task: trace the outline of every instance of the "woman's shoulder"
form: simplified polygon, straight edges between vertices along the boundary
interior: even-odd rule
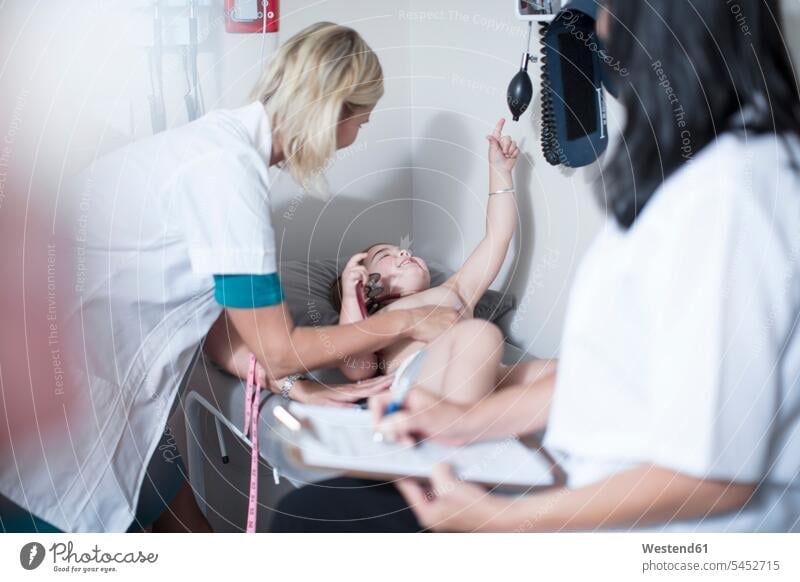
[[[800,144],[795,136],[783,138],[775,135],[749,135],[728,133],[719,137],[691,159],[659,188],[640,217],[642,226],[655,221],[660,223],[685,220],[692,213],[706,213],[710,220],[724,212],[736,214],[757,212],[788,213],[800,208]],[[789,215],[781,217],[777,219],[789,219]]]
[[[682,168],[664,184],[664,188],[685,188],[689,183],[714,186],[711,190],[718,191],[720,186],[725,186],[733,190],[741,190],[767,182],[771,182],[782,177],[792,178],[796,181],[797,171],[792,162],[800,163],[800,151],[797,138],[793,136],[784,137],[773,134],[752,134],[728,132],[718,137],[694,156],[689,158]]]
[[[242,107],[231,109],[219,109],[210,112],[197,121],[205,130],[210,130],[224,134],[236,141],[250,142],[257,136],[253,135],[268,121],[263,105],[256,102]]]
[[[695,155],[688,158],[688,162],[682,170],[688,174],[707,174],[718,175],[723,172],[732,178],[740,178],[751,174],[756,175],[760,166],[771,163],[782,165],[797,157],[800,152],[797,136],[791,135],[782,136],[772,133],[757,134],[753,133],[730,131],[719,136]],[[774,165],[771,170],[777,169]]]
[[[267,117],[261,105],[256,102],[247,106],[235,109],[220,109],[211,111],[194,121],[161,134],[169,141],[175,150],[196,153],[201,151],[210,156],[246,158],[250,157],[262,159],[271,146],[271,134]]]

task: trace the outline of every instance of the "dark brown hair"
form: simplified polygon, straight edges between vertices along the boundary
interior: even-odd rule
[[[776,134],[783,137],[800,135],[800,111],[798,89],[786,47],[779,0],[739,0],[734,4],[717,0],[656,0],[645,2],[625,0],[604,0],[610,19],[609,52],[624,61],[631,75],[621,85],[619,98],[627,113],[621,145],[612,156],[605,170],[608,189],[601,181],[598,196],[623,227],[630,227],[661,184],[722,133],[730,130],[742,135]]]

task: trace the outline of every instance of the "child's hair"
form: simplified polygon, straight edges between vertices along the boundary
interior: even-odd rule
[[[379,59],[359,34],[354,29],[328,22],[320,22],[307,27],[290,38],[278,49],[253,91],[253,98],[263,103],[271,121],[273,133],[280,136],[287,164],[293,178],[307,191],[320,194],[326,191],[323,173],[326,165],[336,151],[337,124],[355,110],[374,107],[383,94],[383,75]]]
[[[341,311],[342,301],[342,275],[341,273],[330,283],[329,297],[332,305],[338,314]],[[369,250],[378,245],[387,244],[387,243],[377,242],[358,252],[363,253],[369,252]]]

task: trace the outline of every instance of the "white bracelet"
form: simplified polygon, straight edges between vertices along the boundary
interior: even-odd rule
[[[505,193],[511,193],[515,192],[515,188],[505,188],[493,192],[489,192],[489,196]]]
[[[299,379],[304,378],[299,374],[292,374],[287,377],[284,381],[281,387],[280,392],[282,397],[288,400],[290,399],[290,392],[294,385]]]

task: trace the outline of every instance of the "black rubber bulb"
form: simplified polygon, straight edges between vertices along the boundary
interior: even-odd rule
[[[531,80],[526,70],[520,69],[510,82],[507,92],[507,102],[514,121],[518,121],[520,117],[527,109],[533,97],[533,89]]]

